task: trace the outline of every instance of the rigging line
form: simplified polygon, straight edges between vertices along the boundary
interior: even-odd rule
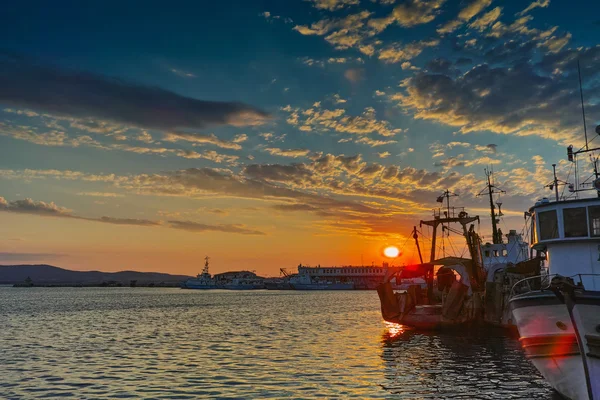
[[[568,182],[569,178],[573,168],[573,163],[571,163],[567,177],[566,181]],[[560,198],[564,198],[564,192],[567,186],[566,183],[563,187]]]
[[[595,140],[598,136],[594,136],[593,138],[588,141],[588,144]],[[579,149],[578,152],[583,150],[583,149],[587,147],[585,145]]]
[[[454,254],[458,253],[451,240],[449,238],[448,240],[449,244],[451,248],[454,253]]]
[[[404,242],[400,248],[403,249],[405,249],[403,248],[407,245],[406,244],[411,237],[412,239],[412,236],[410,235],[408,236],[407,236]]]

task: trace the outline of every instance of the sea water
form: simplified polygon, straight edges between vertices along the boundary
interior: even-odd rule
[[[427,334],[404,330],[382,321],[376,291],[318,292],[281,291],[211,291],[152,288],[23,288],[1,287],[0,292],[0,398],[15,399],[61,398],[90,399],[138,398],[153,399],[237,398],[241,399],[288,398],[306,399],[310,398],[489,399],[549,399],[558,398],[524,356],[517,340],[497,331],[444,334]]]

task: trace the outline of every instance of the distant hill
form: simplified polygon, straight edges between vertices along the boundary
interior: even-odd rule
[[[113,273],[97,271],[77,271],[69,270],[49,265],[0,265],[0,284],[9,284],[22,283],[29,277],[35,285],[74,285],[78,284],[87,285],[99,285],[105,282],[117,282],[128,285],[132,280],[136,280],[138,284],[146,285],[152,283],[157,284],[161,283],[170,284],[178,283],[191,277],[188,276],[151,272],[123,271]]]

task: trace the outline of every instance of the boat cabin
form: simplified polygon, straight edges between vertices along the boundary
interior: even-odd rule
[[[510,230],[509,234],[506,235],[507,241],[506,243],[487,243],[481,246],[484,269],[488,270],[493,265],[500,263],[504,264],[511,263],[515,264],[525,260],[528,258],[528,244],[522,240],[522,236],[515,231],[517,230]]]
[[[545,198],[537,202],[530,210],[532,224],[531,229],[532,235],[531,248],[546,253],[548,273],[571,277],[579,275],[586,290],[600,290],[600,197],[553,202]],[[575,283],[579,282],[579,277],[575,277]]]

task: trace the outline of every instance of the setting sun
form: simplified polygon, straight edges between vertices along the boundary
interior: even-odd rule
[[[391,258],[395,258],[399,256],[400,255],[400,251],[397,247],[393,246],[389,246],[384,249],[383,253],[386,257]]]

